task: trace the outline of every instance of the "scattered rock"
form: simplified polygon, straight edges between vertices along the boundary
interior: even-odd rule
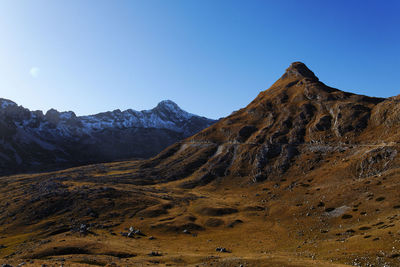
[[[217,247],[216,250],[217,252],[230,253],[230,251],[223,247]]]
[[[136,235],[143,236],[147,236],[138,229],[134,231],[134,234]]]
[[[79,223],[77,224],[72,226],[71,229],[72,232],[80,233],[82,235],[86,235],[90,233],[94,234],[90,230],[90,226],[82,223],[80,225]]]
[[[139,236],[138,239],[141,236],[146,236],[145,234],[138,229],[135,229],[135,228],[131,226],[129,229],[129,232],[121,232],[121,235],[129,238],[135,238],[135,236]]]
[[[149,256],[161,256],[163,255],[159,252],[152,251],[152,252],[147,255]]]
[[[344,215],[346,211],[350,209],[350,207],[346,206],[340,206],[342,207],[334,208],[329,208],[325,209],[325,210],[330,217],[338,217]]]

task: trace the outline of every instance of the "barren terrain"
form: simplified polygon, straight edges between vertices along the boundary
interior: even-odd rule
[[[400,120],[400,104],[396,98],[382,99],[351,94],[326,86],[303,64],[298,62],[292,64],[281,78],[269,89],[261,93],[251,104],[192,137],[171,146],[150,160],[91,165],[49,173],[17,175],[0,178],[0,262],[15,266],[23,262],[28,266],[46,265],[61,266],[329,266],[400,266],[400,165],[398,154],[400,143],[398,132]]]

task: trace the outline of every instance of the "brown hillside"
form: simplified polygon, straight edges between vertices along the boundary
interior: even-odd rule
[[[0,182],[0,259],[0,263],[18,264],[23,261],[33,266],[45,263],[73,266],[114,264],[118,266],[301,266],[400,266],[400,172],[399,149],[400,103],[396,97],[385,99],[356,95],[326,86],[302,63],[295,62],[286,71],[282,77],[247,106],[199,133],[168,148],[150,160],[93,165],[50,173],[1,177]]]
[[[197,134],[167,149],[157,157],[143,164],[144,169],[148,166],[154,168],[146,177],[155,177],[145,182],[162,182],[185,178],[189,178],[180,185],[186,188],[204,185],[225,176],[243,177],[242,181],[255,182],[278,179],[293,166],[305,168],[302,158],[309,150],[337,150],[342,145],[378,145],[383,142],[396,140],[391,131],[393,124],[382,125],[389,110],[395,109],[394,100],[368,97],[344,92],[324,85],[303,63],[295,62],[288,68],[283,76],[267,90],[263,92],[246,107]]]

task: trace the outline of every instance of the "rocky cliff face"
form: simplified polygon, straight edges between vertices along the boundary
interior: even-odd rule
[[[20,106],[10,100],[0,99],[0,173],[4,174],[28,171],[39,171],[51,168],[65,167],[88,163],[108,161],[131,158],[145,158],[154,155],[166,147],[211,125],[215,121],[191,114],[179,108],[177,104],[169,100],[160,102],[153,110],[139,111],[130,110],[123,111],[117,110],[89,116],[76,116],[74,112],[62,112],[52,109],[44,113],[40,111],[31,111]]]

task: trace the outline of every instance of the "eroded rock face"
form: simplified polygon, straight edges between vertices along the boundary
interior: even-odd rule
[[[362,160],[358,163],[356,168],[357,176],[363,178],[372,176],[377,175],[386,170],[390,167],[393,161],[398,154],[397,150],[393,147],[380,147],[367,152],[363,157]]]
[[[398,141],[398,135],[393,129],[397,128],[400,123],[400,94],[399,96],[391,97],[380,103],[373,109],[370,121],[371,125],[378,128],[383,127],[385,128],[381,130],[382,134],[382,138],[389,139],[394,141]]]
[[[328,115],[323,115],[319,120],[317,124],[315,125],[315,129],[318,131],[324,131],[330,129],[332,125],[332,116]]]
[[[239,130],[238,137],[238,141],[241,142],[245,142],[252,134],[258,130],[255,126],[244,126]]]
[[[318,81],[318,79],[315,75],[304,63],[300,62],[296,62],[292,63],[281,78],[282,80],[285,79],[294,77],[297,78],[307,78],[313,81]]]
[[[338,136],[343,136],[350,132],[355,133],[360,132],[368,126],[368,122],[371,114],[371,108],[366,105],[362,105],[357,103],[346,103],[344,104],[340,104],[336,106],[332,113],[335,119],[334,126],[335,131]]]

